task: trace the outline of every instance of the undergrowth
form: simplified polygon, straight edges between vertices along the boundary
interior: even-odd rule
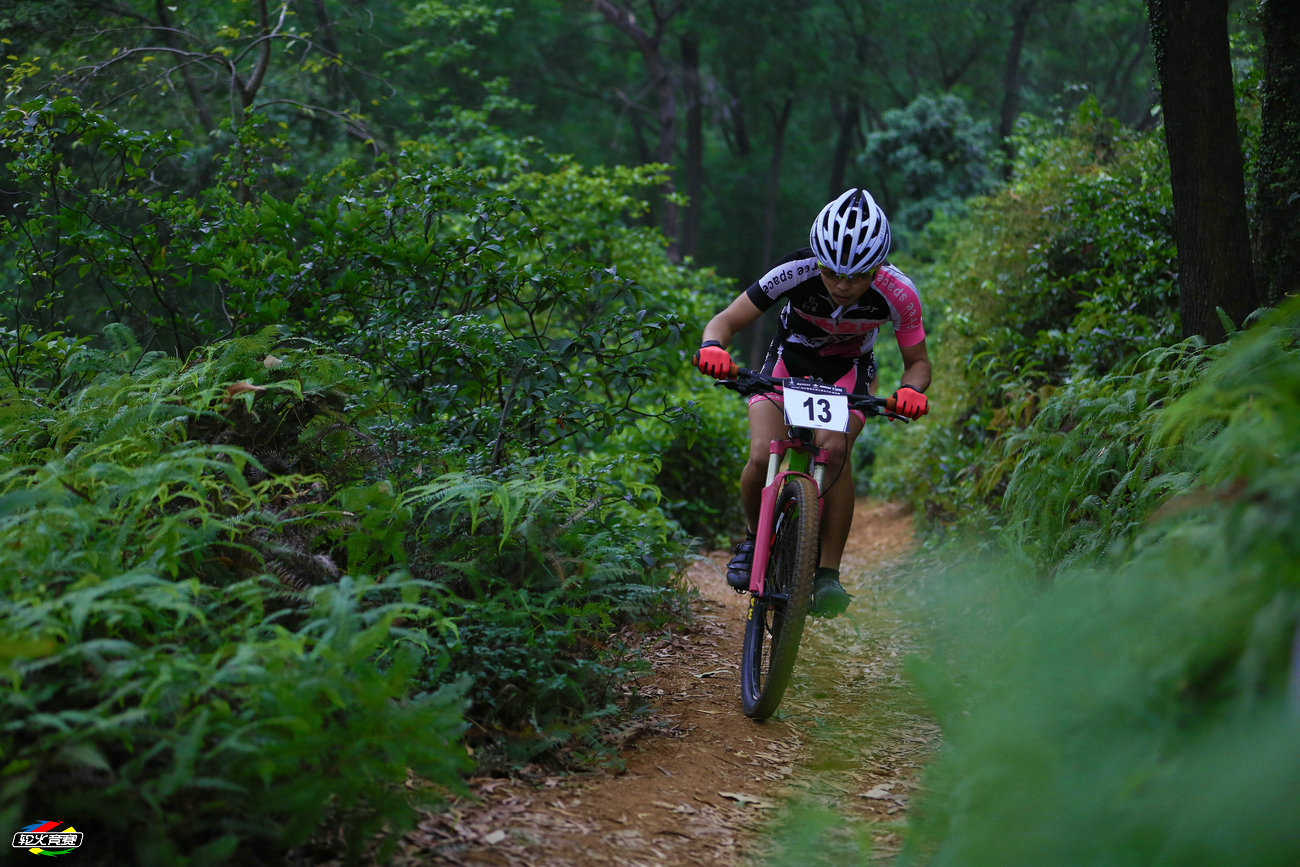
[[[290,850],[342,843],[345,853],[380,858],[425,807],[458,789],[466,772],[533,761],[564,764],[599,755],[627,712],[618,699],[636,655],[619,644],[619,630],[673,610],[667,580],[682,539],[659,511],[647,468],[627,459],[527,459],[494,476],[457,473],[405,486],[391,471],[405,460],[385,437],[397,416],[362,364],[269,329],[254,337],[216,343],[181,359],[142,350],[125,329],[114,328],[105,349],[74,348],[52,376],[26,376],[0,394],[0,817],[12,828],[37,815],[69,816],[111,857],[152,864],[280,863]]]
[[[1292,433],[1300,421],[1300,302],[1293,301],[1213,354],[1177,353],[1175,368],[1156,365],[1138,373],[1052,398],[1075,415],[1104,416],[1095,402],[1105,398],[1130,428],[1122,432],[1114,418],[1084,437],[1091,445],[1062,450],[1070,434],[1052,433],[1066,415],[1057,410],[1022,452],[1018,475],[1054,483],[1010,488],[1025,537],[1046,536],[1044,547],[1022,546],[1031,555],[1074,542],[1073,554],[1060,557],[1054,579],[999,558],[957,569],[933,587],[934,647],[927,660],[913,659],[910,669],[944,727],[944,748],[926,777],[927,796],[919,806],[910,864],[1281,864],[1300,858],[1293,829],[1300,820],[1300,748],[1295,681],[1300,619],[1300,453]],[[1102,547],[1066,533],[1052,540],[1049,525],[1062,515],[1061,500],[1098,497],[1114,515]],[[1106,447],[1131,453],[1109,473],[1089,472],[1084,450]],[[1176,383],[1167,400],[1149,389],[1154,382]],[[1140,397],[1155,397],[1150,410],[1134,407]]]
[[[962,218],[937,219],[930,227],[915,276],[923,290],[931,356],[935,361],[931,415],[921,424],[882,432],[872,475],[873,493],[910,502],[923,517],[922,529],[939,535],[954,529],[987,530],[998,524],[1019,443],[1004,442],[1019,438],[1058,388],[1090,388],[1089,381],[1127,370],[1140,357],[1176,344],[1177,324],[1171,202],[1164,144],[1158,135],[1133,133],[1102,117],[1095,103],[1085,103],[1074,116],[1056,123],[1035,120],[1022,130],[1013,179],[997,193],[971,201]],[[1149,357],[1148,365],[1167,364]]]
[[[107,351],[84,348],[68,364],[69,381],[4,393],[0,409],[0,577],[4,677],[0,816],[12,827],[31,815],[69,816],[96,840],[95,850],[146,863],[224,863],[236,857],[250,862],[304,842],[328,819],[354,852],[383,827],[413,822],[408,775],[418,773],[425,798],[454,787],[468,765],[461,740],[464,682],[425,691],[417,680],[439,664],[443,621],[409,591],[410,577],[393,562],[371,572],[341,543],[369,519],[340,504],[373,483],[371,448],[357,425],[360,380],[347,362],[310,349],[280,344],[268,333],[215,346],[183,360],[142,352],[120,331]]]
[[[677,594],[660,577],[675,564],[686,540],[654,507],[658,491],[638,479],[645,474],[633,462],[617,458],[581,468],[548,461],[533,465],[529,474],[503,479],[449,475],[406,489],[403,502],[414,512],[411,568],[435,585],[438,607],[458,624],[447,644],[451,670],[471,676],[470,740],[481,768],[508,767],[528,762],[578,761],[610,753],[605,737],[621,714],[620,687],[642,665],[620,636],[634,625],[651,626],[679,610]]]

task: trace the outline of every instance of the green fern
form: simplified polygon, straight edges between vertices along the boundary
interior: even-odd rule
[[[1028,426],[1012,430],[998,441],[995,467],[1010,469],[1002,506],[1005,542],[1050,569],[1100,556],[1115,542],[1131,538],[1152,511],[1190,482],[1183,452],[1160,434],[1164,407],[1194,387],[1217,350],[1207,351],[1198,340],[1177,347],[1156,350],[1139,358],[1131,367],[1098,379],[1079,379],[1056,390]]]
[[[131,852],[132,840],[115,838],[112,828],[150,826],[154,848],[134,850],[140,862],[170,863],[201,850],[231,853],[240,846],[291,846],[333,818],[356,847],[381,827],[412,822],[410,771],[452,788],[468,764],[460,739],[464,685],[450,680],[438,691],[424,691],[416,677],[443,669],[445,618],[422,601],[423,587],[403,576],[400,515],[368,510],[355,519],[358,535],[390,534],[368,563],[381,578],[330,572],[324,580],[306,581],[288,601],[270,575],[292,556],[317,565],[330,560],[340,531],[339,511],[369,445],[355,431],[360,412],[341,413],[341,395],[363,392],[346,362],[317,363],[315,354],[274,345],[272,333],[205,349],[184,362],[143,353],[125,331],[110,328],[110,349],[84,353],[79,363],[96,373],[60,397],[7,392],[0,406],[0,637],[5,635],[0,717],[9,721],[0,739],[6,762],[0,778],[8,802],[42,814],[91,793],[77,811],[113,851]],[[333,477],[278,470],[259,456],[301,443],[319,466],[343,451]],[[255,829],[265,815],[278,817],[292,829],[288,839]],[[345,723],[320,729],[318,719],[334,714]],[[265,364],[273,347],[280,365]]]
[[[1295,718],[1295,651],[1300,615],[1300,404],[1300,299],[1294,299],[1218,349],[1190,346],[1151,355],[1128,373],[1065,387],[1018,441],[1024,463],[1011,493],[1013,552],[1031,552],[1056,570],[1050,583],[1018,561],[965,562],[931,583],[936,627],[930,651],[910,667],[944,727],[944,747],[927,773],[914,848],[930,864],[1073,863],[1292,863],[1298,859],[1296,787],[1300,737]],[[1071,532],[1076,519],[1097,537]]]

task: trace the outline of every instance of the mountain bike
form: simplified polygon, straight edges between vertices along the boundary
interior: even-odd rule
[[[847,432],[850,409],[907,422],[908,418],[894,412],[894,399],[854,393],[813,380],[778,378],[739,367],[731,378],[715,382],[744,396],[782,393],[789,436],[771,441],[767,478],[763,489],[749,589],[750,596],[742,655],[741,698],[746,716],[761,721],[775,712],[790,681],[811,602],[813,578],[820,556],[820,515],[827,453],[813,442],[818,429]]]

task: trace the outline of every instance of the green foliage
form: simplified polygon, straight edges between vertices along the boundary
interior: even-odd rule
[[[407,772],[427,780],[430,796],[454,786],[468,764],[457,740],[468,719],[481,765],[581,759],[607,750],[603,737],[623,717],[621,684],[637,664],[616,634],[671,610],[667,578],[685,541],[659,510],[650,468],[631,458],[531,460],[498,477],[458,472],[399,493],[379,472],[385,457],[363,422],[374,412],[362,366],[267,330],[252,338],[210,345],[185,360],[143,351],[128,330],[109,328],[107,350],[83,348],[69,358],[60,384],[7,392],[0,414],[0,572],[10,577],[1,629],[8,686],[4,816],[78,805],[80,821],[100,831],[122,815],[157,832],[137,855],[145,863],[212,863],[253,846],[280,853],[333,822],[353,848],[413,822]]]
[[[934,589],[939,621],[932,658],[911,668],[944,725],[944,749],[927,777],[914,855],[932,864],[1152,863],[1265,865],[1295,861],[1300,738],[1295,722],[1295,645],[1300,613],[1300,453],[1290,432],[1300,420],[1300,305],[1293,301],[1248,332],[1236,336],[1189,390],[1143,421],[1147,451],[1175,455],[1188,479],[1105,559],[1063,568],[1051,583],[1040,583],[1018,564],[996,561],[962,569]]]
[[[882,118],[883,128],[868,134],[864,151],[857,157],[861,172],[871,180],[870,186],[888,212],[891,226],[903,238],[922,229],[939,210],[960,211],[965,200],[989,192],[999,179],[998,167],[1002,159],[988,121],[975,121],[962,97],[949,93],[933,96],[920,96],[906,107],[885,112]]]
[[[1067,126],[1024,125],[1013,182],[997,194],[971,202],[968,219],[936,221],[925,244],[934,262],[915,271],[918,283],[926,287],[927,318],[943,323],[930,346],[936,364],[932,394],[936,410],[917,431],[894,432],[881,447],[874,482],[888,496],[906,496],[932,520],[981,522],[986,514],[997,518],[1019,445],[1003,446],[1001,439],[1019,437],[1057,388],[1126,369],[1135,359],[1173,343],[1177,333],[1170,198],[1163,148],[1157,136],[1124,132],[1087,103]]]
[[[298,158],[313,165],[349,151],[374,153],[391,147],[396,139],[427,127],[425,122],[445,110],[502,109],[498,83],[474,69],[476,43],[496,31],[511,12],[484,4],[428,2],[361,3],[340,7],[319,3],[303,7],[291,3],[157,4],[149,0],[124,0],[111,6],[85,0],[53,0],[42,4],[0,2],[0,36],[5,46],[8,102],[74,93],[123,124],[182,130],[197,144],[189,153],[199,186],[207,182],[209,160],[220,154],[220,143],[257,113],[270,117],[291,142]]]
[[[45,36],[63,36],[73,24],[77,16],[83,14],[86,8],[94,5],[93,0],[50,0],[40,3],[30,3],[19,0],[8,0],[0,4],[0,39],[4,39],[4,45],[25,44]]]
[[[678,364],[683,312],[702,318],[707,276],[669,263],[661,236],[635,222],[644,211],[643,194],[659,180],[655,171],[640,169],[581,170],[569,160],[542,158],[545,170],[524,171],[519,159],[478,169],[447,167],[444,145],[416,143],[371,171],[345,162],[320,179],[301,182],[286,161],[288,140],[258,122],[245,125],[221,164],[214,184],[195,197],[160,195],[155,182],[180,167],[180,144],[170,136],[128,133],[69,98],[24,104],[1,115],[0,134],[16,156],[7,165],[29,204],[2,225],[12,238],[17,279],[0,293],[20,340],[67,326],[84,333],[106,318],[128,324],[148,341],[181,351],[230,333],[247,334],[292,320],[297,334],[327,343],[371,364],[397,394],[414,402],[417,421],[432,425],[447,455],[429,461],[499,467],[515,452],[534,454],[569,439],[588,446],[642,416],[672,416],[661,372]]]
[[[873,828],[855,817],[851,818],[836,813],[806,797],[792,801],[782,812],[778,821],[773,822],[769,833],[772,845],[762,862],[770,867],[831,867],[835,865],[868,863],[871,859]]]
[[[706,544],[727,547],[732,537],[744,531],[744,518],[740,503],[739,474],[749,436],[744,403],[733,394],[713,387],[706,379],[686,382],[678,399],[689,410],[671,424],[643,424],[615,440],[615,444],[636,453],[657,455],[659,466],[653,480],[662,497],[662,507],[686,532]]]
[[[446,636],[436,664],[421,671],[426,686],[466,692],[482,755],[500,753],[512,738],[528,752],[577,756],[617,720],[617,687],[628,665],[609,632],[657,616],[671,597],[665,589],[683,539],[662,513],[652,486],[657,456],[683,427],[681,313],[702,321],[710,275],[670,263],[660,235],[642,224],[645,191],[660,182],[657,169],[585,170],[503,138],[480,120],[448,122],[459,134],[407,142],[402,153],[364,165],[347,160],[306,181],[290,159],[291,139],[253,114],[214,161],[214,182],[193,195],[162,194],[155,185],[186,157],[174,137],[133,135],[71,99],[32,101],[3,116],[14,157],[8,165],[30,206],[11,217],[13,261],[34,294],[8,297],[16,334],[40,335],[4,357],[12,384],[49,411],[40,424],[84,428],[101,422],[57,412],[48,398],[73,392],[80,407],[103,399],[116,413],[92,434],[116,453],[139,421],[190,440],[239,448],[210,460],[236,462],[248,489],[214,498],[229,510],[214,517],[199,496],[177,491],[175,526],[209,534],[192,541],[167,524],[167,543],[240,575],[261,570],[297,595],[349,575],[384,576],[407,566]],[[349,387],[299,384],[266,341],[286,321],[296,322],[297,345],[344,351],[354,362],[317,352],[317,364]],[[199,345],[188,363],[143,351],[121,324],[105,331],[110,350],[83,350],[85,341],[40,331],[62,321],[79,331],[105,317],[132,325],[146,342],[173,350]],[[182,472],[175,463],[132,444],[146,492]],[[492,522],[466,534],[458,507],[477,513],[480,495]],[[423,486],[404,494],[401,480],[442,477],[453,494]],[[210,343],[227,332],[256,335],[264,360],[242,342]],[[363,388],[388,396],[383,415],[369,414]],[[185,400],[152,401],[185,385]],[[529,517],[523,528],[511,522],[516,507]],[[33,455],[0,457],[19,467]],[[157,516],[141,505],[145,525]]]
[[[617,689],[633,663],[615,636],[623,627],[657,618],[668,610],[669,592],[659,576],[677,560],[684,542],[675,527],[648,508],[659,496],[654,487],[638,481],[646,472],[625,459],[583,465],[560,459],[536,463],[502,481],[458,473],[406,490],[404,500],[416,514],[419,528],[412,538],[412,568],[436,584],[439,608],[458,624],[448,648],[452,671],[472,676],[470,719],[479,743],[491,750],[478,758],[482,762],[539,758],[545,753],[572,756],[598,749],[616,706]]]
[[[79,102],[71,97],[26,102],[0,111],[0,153],[5,159],[0,175],[21,203],[0,218],[0,238],[4,238],[5,281],[0,286],[9,331],[26,343],[35,335],[63,329],[82,334],[97,331],[107,320],[94,318],[100,304],[112,312],[112,321],[123,321],[136,289],[159,298],[153,323],[178,338],[179,320],[188,313],[164,292],[165,275],[173,269],[166,256],[167,229],[151,212],[158,182],[166,183],[180,170],[179,143],[171,134],[138,132],[121,128],[102,116],[84,111]]]
[[[640,164],[654,158],[659,83],[672,86],[677,158],[675,181],[691,197],[690,214],[683,222],[682,247],[732,280],[748,282],[773,254],[795,247],[819,207],[849,184],[887,184],[891,219],[912,203],[894,184],[901,179],[895,169],[855,161],[870,136],[894,137],[896,120],[905,143],[918,143],[909,107],[920,95],[959,94],[976,126],[998,125],[1006,86],[1007,40],[1018,5],[925,0],[908,4],[719,0],[704,4],[666,4],[629,0],[620,4],[653,39],[646,42],[666,70],[666,81],[656,82],[652,64],[590,4],[517,3],[512,16],[476,57],[485,74],[510,80],[509,93],[535,108],[498,117],[507,132],[536,136],[552,148],[575,154],[585,164]],[[1013,96],[1026,111],[1046,113],[1063,104],[1071,109],[1090,91],[1109,113],[1135,125],[1150,120],[1152,67],[1145,12],[1139,3],[1035,4]],[[916,199],[949,198],[922,185]],[[791,44],[815,44],[817,52],[790,51]],[[698,245],[690,246],[690,226],[698,226]],[[917,182],[930,177],[925,170],[908,173]],[[945,174],[938,184],[948,186],[957,174]],[[696,170],[702,183],[687,188]],[[907,160],[918,169],[929,159]],[[772,237],[761,228],[771,220]]]
[[[1096,379],[1079,378],[1054,391],[1027,427],[1012,429],[991,447],[981,485],[998,486],[1006,479],[1002,511],[1002,543],[1041,566],[1056,568],[1099,556],[1114,542],[1131,538],[1159,505],[1194,481],[1178,449],[1163,444],[1164,408],[1192,388],[1202,376],[1208,360],[1202,342],[1195,340],[1166,349],[1151,351],[1136,362],[1133,369]]]
[[[127,331],[117,329],[110,350],[82,350],[67,360],[67,372],[86,384],[42,391],[0,391],[0,596],[0,646],[5,646],[0,741],[0,814],[10,825],[36,814],[73,814],[114,858],[161,864],[273,861],[327,824],[339,830],[354,853],[384,830],[413,824],[409,773],[428,782],[427,797],[457,784],[468,763],[460,741],[465,683],[452,680],[434,692],[418,685],[447,662],[441,636],[451,624],[420,601],[418,587],[381,544],[359,556],[346,538],[401,526],[401,512],[352,513],[342,505],[378,505],[364,478],[376,468],[357,420],[358,372],[345,360],[277,342],[273,333],[210,347],[184,361],[140,350]]]

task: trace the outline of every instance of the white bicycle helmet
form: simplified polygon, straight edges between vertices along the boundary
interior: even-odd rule
[[[846,191],[823,208],[813,223],[810,233],[810,245],[816,258],[839,273],[854,275],[863,273],[883,263],[890,249],[891,239],[888,221],[884,213],[865,190],[854,188]]]

